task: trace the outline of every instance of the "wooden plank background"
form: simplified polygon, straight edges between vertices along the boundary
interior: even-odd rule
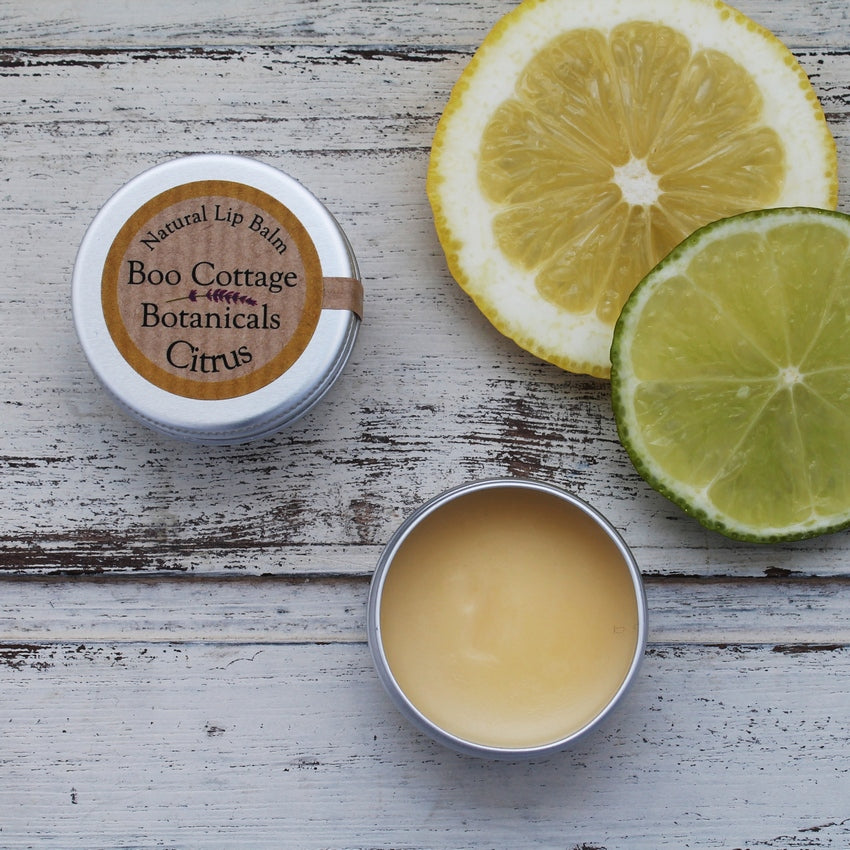
[[[0,224],[4,236],[0,280],[0,412],[0,848],[462,848],[847,848],[850,842],[850,538],[847,533],[782,546],[744,546],[704,530],[642,482],[616,439],[607,384],[540,363],[497,334],[448,277],[423,189],[432,132],[455,79],[490,26],[515,4],[506,0],[330,2],[94,2],[1,0],[0,5]],[[318,408],[275,438],[234,448],[191,447],[156,435],[122,416],[98,386],[77,344],[70,315],[69,282],[77,245],[100,205],[127,180],[159,161],[194,152],[244,153],[279,167],[308,185],[337,216],[353,243],[366,281],[366,321],[345,374]],[[492,764],[453,756],[410,729],[384,696],[369,662],[364,625],[369,577],[384,542],[407,513],[445,486],[501,474],[540,477],[566,487],[604,511],[624,534],[647,577],[651,643],[638,684],[610,725],[576,751],[532,765]],[[850,145],[850,21],[845,0],[741,0],[738,7],[782,38],[812,77],[839,147],[842,209],[848,211],[846,179]]]

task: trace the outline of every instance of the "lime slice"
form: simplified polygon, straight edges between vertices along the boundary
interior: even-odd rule
[[[825,210],[790,208],[746,213],[712,223],[691,235],[645,277],[629,298],[616,325],[611,353],[613,405],[620,438],[639,472],[653,486],[707,526],[733,538],[763,542],[811,537],[850,525],[850,216]]]

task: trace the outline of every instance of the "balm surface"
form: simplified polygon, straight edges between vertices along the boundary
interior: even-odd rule
[[[629,568],[620,550],[594,520],[572,504],[546,492],[511,487],[473,491],[444,504],[419,522],[402,542],[387,572],[380,609],[381,640],[388,665],[401,690],[420,712],[445,731],[472,743],[507,748],[542,746],[564,738],[584,727],[605,708],[625,680],[634,658],[638,639],[638,601]]]

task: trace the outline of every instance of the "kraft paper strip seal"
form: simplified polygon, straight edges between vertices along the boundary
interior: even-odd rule
[[[324,277],[323,282],[323,294],[322,309],[339,309],[353,311],[362,321],[363,315],[363,303],[364,297],[362,281],[354,278],[340,277]]]

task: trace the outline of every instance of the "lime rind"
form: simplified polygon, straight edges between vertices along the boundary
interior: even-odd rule
[[[741,214],[706,225],[678,246],[638,285],[626,303],[614,332],[612,347],[612,402],[620,439],[638,472],[650,485],[709,529],[739,540],[766,543],[810,538],[850,527],[850,459],[845,450],[850,438],[850,267],[850,215],[813,208],[782,208]],[[691,284],[693,259],[739,237],[756,235],[772,248],[763,259],[785,295],[773,311],[773,323],[747,314],[745,299],[738,298],[730,337],[747,332],[774,363],[771,390],[753,374],[740,374],[736,385],[728,373],[716,378],[722,421],[703,422],[697,398],[698,377],[686,376],[677,393],[676,346],[658,353],[660,380],[655,388],[646,351],[643,365],[635,366],[634,349],[651,349],[652,343],[640,338],[640,323],[646,315],[657,325],[665,314],[650,315],[656,300],[666,300],[667,327],[679,326],[672,335],[686,349],[688,334],[676,312],[675,291]],[[799,253],[810,254],[793,275],[794,262],[786,247],[799,237]],[[814,279],[814,296],[800,289],[800,279]],[[731,442],[724,464],[722,446],[724,429]],[[813,243],[829,247],[821,257],[810,247]],[[691,335],[701,333],[700,323],[690,326]],[[665,348],[667,331],[663,331],[658,349]],[[664,406],[663,392],[676,399]],[[811,371],[798,371],[797,363],[807,364]],[[771,286],[770,275],[760,284]],[[704,290],[711,280],[702,278]]]

